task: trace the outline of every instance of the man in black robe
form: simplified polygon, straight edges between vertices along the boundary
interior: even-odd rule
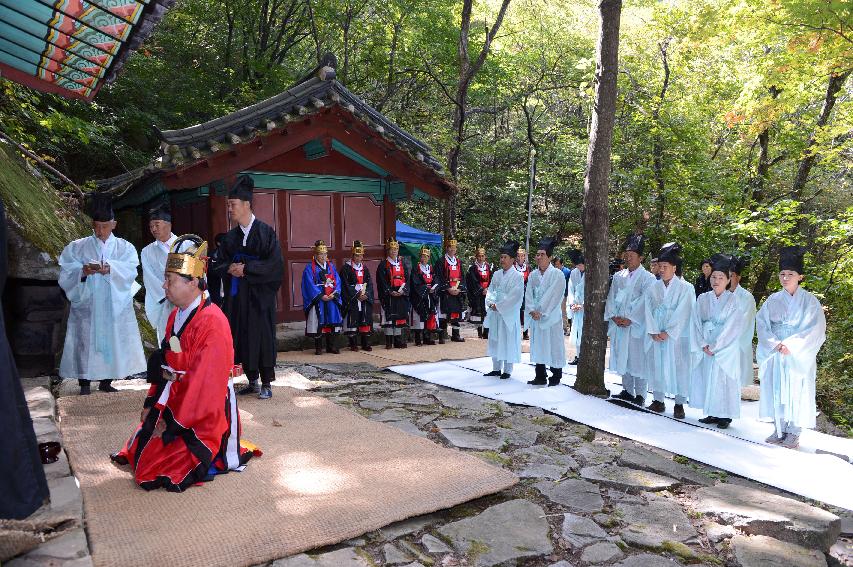
[[[440,326],[439,343],[444,344],[448,325],[452,328],[451,342],[465,342],[460,333],[460,325],[462,314],[465,309],[464,303],[466,291],[465,276],[457,254],[457,239],[448,239],[445,244],[445,255],[437,261],[435,268],[440,304]]]
[[[467,294],[469,307],[469,321],[477,325],[478,337],[488,339],[488,328],[483,328],[483,324],[486,314],[485,298],[491,279],[493,267],[486,259],[486,252],[484,247],[478,247],[475,256],[475,260],[469,268],[466,277]]]
[[[373,325],[373,310],[374,292],[371,274],[363,262],[365,249],[361,241],[357,240],[353,242],[351,259],[346,261],[341,270],[341,290],[345,314],[344,321],[344,331],[348,338],[350,351],[358,351],[357,336],[360,336],[361,348],[366,351],[372,351],[369,340]]]
[[[431,334],[438,329],[438,297],[434,271],[430,261],[431,252],[429,247],[425,245],[420,248],[419,263],[413,267],[410,279],[411,283],[412,321],[411,327],[414,333],[416,346],[436,344]]]
[[[24,519],[37,510],[50,496],[43,468],[40,459],[32,421],[7,338],[2,308],[0,308],[0,433],[0,514],[0,519]],[[7,245],[5,208],[0,200],[0,297],[5,286],[7,271]]]
[[[402,336],[402,329],[407,326],[410,307],[410,277],[405,263],[399,255],[399,243],[393,236],[386,241],[386,258],[379,264],[376,274],[376,282],[381,309],[381,325],[385,333],[386,349],[399,348],[407,348],[406,343]]]
[[[224,293],[223,309],[230,323],[234,344],[235,364],[241,364],[250,383],[237,393],[244,395],[256,393],[260,399],[268,399],[272,397],[271,383],[275,378],[276,344],[275,319],[277,294],[282,282],[284,266],[279,241],[273,228],[256,218],[252,211],[252,198],[254,183],[251,177],[242,175],[228,193],[228,210],[230,219],[236,225],[227,233],[221,244],[219,257],[212,267],[213,274],[221,277]]]

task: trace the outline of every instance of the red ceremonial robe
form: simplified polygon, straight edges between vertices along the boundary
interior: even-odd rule
[[[117,462],[132,465],[137,483],[147,491],[163,487],[169,491],[180,492],[192,485],[212,478],[211,473],[236,469],[246,463],[253,454],[240,447],[240,424],[231,376],[233,365],[233,346],[229,323],[221,310],[208,299],[192,312],[178,333],[173,332],[177,309],[173,310],[168,321],[160,359],[174,370],[186,372],[176,381],[153,380],[144,405],[149,410],[143,421],[119,453],[111,457]],[[173,335],[179,337],[181,352],[171,351],[169,340]],[[154,429],[159,425],[166,428],[162,435]]]

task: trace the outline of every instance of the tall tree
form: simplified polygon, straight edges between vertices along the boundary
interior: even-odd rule
[[[604,365],[607,342],[604,318],[604,310],[608,287],[608,233],[609,229],[608,198],[611,167],[611,146],[616,107],[620,16],[622,4],[621,0],[601,0],[598,6],[600,18],[599,35],[596,52],[595,92],[587,158],[587,165],[584,186],[583,233],[586,262],[586,288],[584,306],[584,324],[581,350],[584,355],[579,362],[575,388],[582,393],[596,395],[606,395],[608,391],[604,384]]]

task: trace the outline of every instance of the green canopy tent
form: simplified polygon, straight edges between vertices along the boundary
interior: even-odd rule
[[[405,258],[409,258],[410,266],[416,266],[420,259],[419,257],[421,246],[425,245],[429,247],[431,251],[431,259],[433,262],[443,254],[442,245],[442,235],[423,231],[403,223],[398,220],[396,223],[396,237],[400,245],[400,255]]]

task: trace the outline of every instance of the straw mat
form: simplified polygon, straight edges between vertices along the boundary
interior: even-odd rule
[[[373,422],[317,396],[288,388],[276,388],[272,402],[240,398],[244,438],[263,448],[264,456],[252,460],[244,472],[218,476],[214,481],[178,494],[159,491],[146,492],[134,484],[129,468],[112,465],[107,455],[118,449],[138,421],[144,393],[122,392],[110,395],[61,398],[59,402],[62,434],[71,465],[83,491],[84,513],[95,566],[144,566],[253,565],[353,538],[396,521],[442,509],[505,489],[518,482],[516,477],[473,456],[412,436],[385,424]]]

